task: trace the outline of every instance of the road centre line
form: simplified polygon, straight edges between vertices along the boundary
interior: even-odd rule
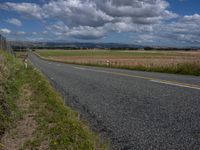
[[[101,70],[93,69],[78,67],[73,67],[73,68],[81,70],[86,70],[96,72],[111,74],[115,75],[128,77],[135,78],[143,79],[148,80],[152,82],[165,84],[177,86],[182,87],[189,88],[193,89],[200,90],[200,85],[191,84],[178,82],[174,81],[164,80],[155,78],[140,76],[136,75],[132,75],[124,73],[116,72]]]
[[[86,70],[86,68],[77,67],[73,67],[73,68],[81,70]]]
[[[156,80],[151,80],[151,82],[159,83],[171,85],[183,87],[188,88],[200,90],[200,87],[192,86],[190,86],[183,84],[172,83],[171,81],[169,82],[162,81]]]

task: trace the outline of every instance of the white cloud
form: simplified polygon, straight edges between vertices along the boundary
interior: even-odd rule
[[[60,0],[56,1],[51,1],[48,3],[42,6],[42,7],[44,11],[47,15],[47,17],[55,18],[59,18],[61,20],[66,23],[66,22],[71,26],[77,26],[81,25],[86,26],[100,26],[109,21],[112,21],[113,17],[106,14],[106,13],[99,9],[95,2],[87,0],[88,1],[78,0]]]
[[[105,29],[104,31],[103,27],[96,27],[84,26],[74,27],[70,28],[62,22],[61,23],[60,21],[56,23],[47,27],[47,30],[51,33],[58,36],[62,36],[64,37],[69,36],[81,39],[94,39],[103,37],[105,34]]]
[[[7,19],[6,22],[17,26],[22,26],[22,22],[18,19],[14,18],[10,19]]]
[[[138,44],[145,43],[152,43],[154,38],[154,36],[147,34],[149,35],[143,34],[136,37],[138,38],[134,40],[136,41],[134,42],[140,43]]]
[[[25,35],[27,33],[23,31],[18,31],[12,34],[21,35]]]
[[[5,34],[10,34],[11,32],[12,31],[6,28],[2,28],[4,29],[0,29],[0,33]]]
[[[101,38],[105,36],[106,32],[102,27],[96,27],[98,28],[86,26],[81,26],[79,27],[75,27],[70,30],[68,30],[70,31],[66,33],[66,35],[74,37],[80,39],[96,39]]]
[[[40,4],[32,3],[14,3],[8,2],[0,4],[0,8],[9,11],[15,11],[28,18],[40,20],[46,27],[45,31],[37,34],[31,33],[33,35],[38,36],[50,34],[65,38],[68,37],[72,37],[80,39],[94,39],[101,38],[112,32],[130,32],[134,34],[138,40],[134,40],[140,42],[146,41],[152,42],[159,39],[170,41],[200,44],[200,15],[198,14],[181,16],[173,12],[168,9],[170,5],[167,0],[47,0]]]
[[[37,35],[39,33],[35,32],[32,32],[32,35]]]
[[[120,20],[120,18],[131,18],[133,23],[140,24],[154,24],[160,21],[177,17],[177,15],[171,11],[167,10],[169,3],[164,0],[123,0],[125,1],[117,0],[60,0],[54,1],[56,0],[52,0],[42,5],[31,3],[13,3],[9,2],[2,4],[2,9],[4,9],[16,11],[30,17],[30,16],[39,19],[44,19],[51,18],[58,19],[69,25],[67,26],[89,26],[93,27],[102,26],[109,22],[116,22]]]
[[[200,15],[196,14],[192,15],[188,15],[180,17],[179,18],[178,20],[168,23],[163,23],[158,26],[155,26],[153,34],[154,34],[157,39],[167,40],[178,44],[179,45],[183,44],[188,45],[192,45],[192,44],[196,45],[200,45],[200,27],[199,29],[200,23]]]
[[[32,3],[17,3],[7,2],[3,4],[1,4],[0,8],[7,10],[12,10],[18,12],[27,16],[28,17],[34,18],[41,19],[44,17],[45,17],[45,15],[42,9],[39,5]]]
[[[200,23],[200,15],[199,14],[195,14],[193,15],[185,15],[182,20],[186,22],[188,22],[195,23],[193,22],[197,23]]]

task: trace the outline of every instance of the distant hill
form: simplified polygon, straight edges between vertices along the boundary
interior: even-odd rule
[[[39,42],[17,41],[10,41],[11,44],[14,49],[21,49],[26,48],[41,49],[91,49],[95,48],[100,49],[139,49],[143,48],[143,46],[130,44],[126,44],[112,43],[85,43],[73,42],[69,43],[65,42]]]
[[[21,41],[10,41],[10,43],[12,46],[14,50],[22,50],[27,48],[36,49],[62,49],[67,50],[86,49],[100,49],[119,50],[184,50],[188,51],[193,50],[199,50],[200,48],[195,48],[191,47],[183,48],[169,47],[151,46],[146,46],[130,44],[111,43],[89,43],[71,42],[39,42]]]

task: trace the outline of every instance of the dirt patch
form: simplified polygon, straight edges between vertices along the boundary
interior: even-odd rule
[[[11,129],[3,136],[2,141],[3,149],[6,150],[18,150],[23,148],[27,141],[28,141],[32,140],[35,136],[34,132],[37,128],[37,123],[35,119],[35,113],[33,112],[30,113],[29,111],[32,103],[31,101],[32,93],[30,86],[26,85],[24,85],[22,89],[22,93],[20,98],[17,102],[17,106],[24,112],[24,115],[21,120],[18,121],[13,129]],[[47,147],[48,146],[44,143],[42,147],[43,148]]]
[[[47,141],[43,141],[40,146],[39,149],[40,150],[48,150],[49,148],[49,142]]]
[[[32,104],[31,100],[32,94],[32,90],[30,86],[26,84],[22,87],[23,91],[22,89],[23,93],[22,91],[22,96],[21,96],[19,101],[17,101],[17,106],[21,109],[23,110],[21,111],[27,111],[31,105]]]
[[[7,133],[5,135],[2,140],[2,142],[4,150],[18,150],[22,148],[26,142],[26,141],[31,140],[34,136],[34,132],[37,126],[36,122],[34,118],[34,114],[28,114],[24,116],[23,119],[18,122],[16,128],[12,129]]]

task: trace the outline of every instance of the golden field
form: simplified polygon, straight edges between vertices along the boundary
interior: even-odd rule
[[[96,50],[38,50],[35,52],[45,59],[61,62],[67,63],[78,64],[88,65],[101,66],[113,67],[115,68],[130,69],[148,71],[175,73],[195,75],[200,75],[200,51],[192,51],[188,52],[182,51],[116,51]]]

